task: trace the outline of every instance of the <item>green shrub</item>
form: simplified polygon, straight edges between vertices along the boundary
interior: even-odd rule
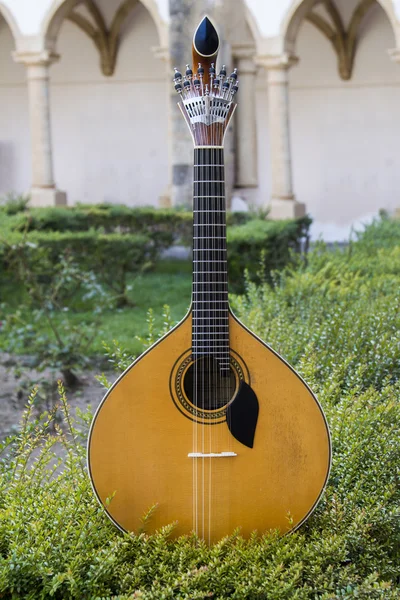
[[[0,469],[0,590],[5,598],[74,598],[171,599],[217,598],[275,600],[294,599],[349,600],[353,598],[391,600],[399,597],[399,588],[396,582],[400,557],[400,537],[399,514],[400,490],[398,484],[400,459],[398,387],[387,386],[380,392],[370,389],[362,394],[357,388],[342,395],[340,401],[331,402],[331,385],[327,382],[316,387],[331,425],[334,449],[332,475],[322,501],[305,526],[292,535],[280,539],[272,532],[243,541],[239,531],[210,547],[193,535],[172,540],[173,526],[165,526],[157,535],[146,536],[146,520],[141,535],[122,534],[110,523],[94,498],[85,467],[85,450],[79,441],[90,420],[90,414],[78,414],[78,422],[74,423],[68,411],[63,389],[60,396],[65,426],[52,432],[53,415],[46,415],[37,422],[31,416],[34,399],[30,401],[18,436],[6,442]],[[63,448],[65,459],[57,459],[53,452]]]
[[[246,269],[251,280],[270,280],[271,271],[285,267],[292,259],[294,253],[300,253],[308,250],[309,234],[309,228],[312,221],[308,216],[294,220],[271,221],[267,220],[252,220],[241,226],[233,227],[227,230],[227,247],[230,282],[234,291],[238,292],[243,291],[244,277],[244,272]]]
[[[20,195],[13,193],[7,193],[4,197],[0,198],[0,219],[2,211],[5,215],[15,215],[26,210],[30,199],[29,196],[24,195]]]
[[[327,488],[318,507],[297,533],[281,538],[271,531],[243,540],[239,531],[210,547],[193,535],[172,540],[173,526],[166,525],[157,535],[146,536],[146,518],[139,535],[122,534],[111,524],[95,500],[86,471],[84,441],[91,416],[79,413],[76,424],[68,412],[64,392],[60,389],[64,426],[52,426],[56,415],[46,415],[39,421],[32,420],[32,397],[18,434],[4,443],[0,471],[0,594],[6,598],[80,598],[133,600],[229,598],[235,600],[394,600],[400,598],[400,443],[398,283],[400,272],[400,251],[395,241],[372,250],[366,241],[369,231],[345,250],[328,251],[321,243],[310,254],[307,266],[301,262],[272,275],[272,285],[247,282],[247,295],[233,299],[235,311],[254,331],[290,360],[318,395],[330,425],[333,447],[333,465]],[[130,355],[108,341],[108,356],[118,370],[128,365]],[[142,341],[146,345],[155,339],[154,320],[149,314],[149,338]],[[374,240],[384,231],[375,223]],[[164,318],[169,325],[168,310]]]
[[[23,252],[25,262],[31,264],[38,275],[41,263],[43,266],[42,278],[50,277],[53,266],[57,265],[61,257],[66,256],[72,258],[73,262],[83,270],[91,271],[117,295],[119,307],[128,304],[126,278],[129,273],[138,273],[152,265],[158,254],[158,248],[154,245],[149,237],[142,234],[122,234],[118,233],[102,234],[92,230],[87,232],[33,232],[24,236],[17,234],[10,236],[7,242],[0,243],[0,253],[5,271],[9,272],[16,280],[15,265]],[[42,253],[46,254],[46,261],[42,260]]]
[[[372,384],[378,389],[387,382],[397,380],[400,374],[400,290],[399,286],[400,266],[400,247],[379,250],[374,256],[367,255],[351,246],[344,251],[331,252],[319,246],[308,254],[308,264],[287,268],[283,272],[274,274],[274,284],[258,286],[252,282],[248,282],[246,295],[233,299],[233,309],[245,323],[292,364],[297,365],[302,361],[318,360],[317,374],[320,381],[329,379],[332,368],[341,365],[343,372],[342,386],[350,390],[362,370],[363,390]]]
[[[31,209],[19,217],[13,224],[13,228],[17,231],[86,231],[90,229],[103,229],[108,232],[118,229],[131,232],[143,232],[149,235],[167,231],[172,232],[177,239],[190,237],[192,225],[192,213],[188,211],[147,207],[129,207],[125,205],[111,204],[85,205],[79,204],[72,207],[56,207]],[[241,225],[253,218],[251,214],[241,212],[235,213],[227,212],[227,222],[231,225]]]
[[[151,237],[155,246],[161,249],[171,246],[173,242],[182,237],[187,238],[191,230],[191,213],[176,211],[168,209],[157,209],[150,207],[129,207],[124,205],[110,204],[100,204],[98,205],[79,205],[71,207],[56,207],[31,209],[22,215],[14,222],[13,227],[16,231],[26,231],[81,232],[91,230],[102,230],[107,233],[115,232],[128,233],[142,233]]]

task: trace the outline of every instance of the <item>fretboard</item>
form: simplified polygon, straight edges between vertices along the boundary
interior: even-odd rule
[[[194,357],[211,356],[218,360],[221,370],[229,369],[229,342],[226,240],[226,220],[224,166],[224,155],[223,148],[196,148],[194,152],[194,190],[193,213],[193,285],[192,300],[193,318],[192,349]]]

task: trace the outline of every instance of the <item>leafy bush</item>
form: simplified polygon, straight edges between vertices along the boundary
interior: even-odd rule
[[[96,274],[100,282],[106,285],[117,295],[118,305],[123,306],[128,304],[126,278],[128,273],[138,273],[152,265],[158,253],[158,249],[154,245],[148,236],[141,234],[122,234],[118,233],[102,234],[92,230],[87,232],[34,232],[25,235],[15,234],[9,237],[7,241],[0,242],[0,259],[3,263],[5,271],[11,273],[15,280],[15,266],[23,253],[25,264],[31,264],[37,275],[44,279],[51,277],[50,273],[57,265],[63,257],[67,256],[83,270],[90,271]],[[46,260],[42,261],[43,254],[47,255]],[[40,275],[41,265],[44,266]]]
[[[140,232],[151,236],[168,232],[173,234],[173,239],[170,243],[181,239],[190,240],[192,225],[192,213],[188,211],[147,207],[130,207],[125,205],[111,204],[85,205],[79,204],[72,207],[60,207],[38,208],[31,209],[14,221],[13,228],[17,231],[86,231],[90,229],[103,229],[107,232],[118,230],[136,233]],[[236,225],[243,224],[253,218],[253,214],[240,212],[236,213],[227,212],[227,224]]]
[[[333,446],[333,466],[327,488],[315,512],[297,533],[281,538],[271,531],[244,541],[237,532],[210,547],[192,535],[172,540],[173,525],[167,525],[155,535],[146,535],[146,517],[139,535],[122,534],[114,528],[94,499],[85,466],[85,450],[79,441],[85,437],[91,416],[79,413],[76,424],[67,410],[64,390],[60,389],[64,425],[50,433],[53,415],[46,415],[39,421],[32,420],[32,397],[18,435],[4,443],[0,472],[0,591],[4,598],[93,598],[131,600],[229,598],[239,600],[334,600],[371,599],[394,600],[400,598],[400,430],[398,320],[399,246],[372,249],[365,240],[372,234],[368,231],[344,251],[329,251],[321,244],[310,254],[308,264],[291,265],[271,278],[274,285],[247,283],[247,296],[234,299],[234,309],[249,326],[294,364],[318,395],[330,424]],[[129,354],[107,343],[108,355],[118,371],[130,361]],[[154,340],[154,318],[149,314],[149,336],[144,345]],[[387,224],[374,224],[374,239],[378,239]],[[53,452],[62,446],[65,458],[55,459]]]
[[[90,422],[90,414],[80,415],[76,425],[67,411],[64,393],[61,389],[65,427],[50,434],[52,417],[46,414],[40,422],[29,419],[34,399],[30,401],[18,436],[5,442],[5,458],[0,464],[0,592],[11,598],[108,598],[157,600],[161,598],[216,598],[281,600],[318,598],[326,600],[359,598],[388,600],[398,598],[399,589],[396,583],[400,553],[399,505],[400,493],[398,485],[400,454],[398,386],[386,386],[380,393],[372,388],[363,393],[357,387],[331,402],[331,380],[316,388],[327,413],[333,437],[333,467],[329,485],[321,503],[306,525],[297,533],[279,539],[273,531],[244,541],[238,532],[210,547],[193,535],[172,540],[173,525],[166,526],[156,535],[146,536],[146,518],[143,524],[143,532],[137,535],[121,534],[110,523],[94,498],[85,467],[85,451],[78,441]],[[61,446],[66,458],[57,460],[54,451]],[[339,369],[330,373],[333,380],[342,376]],[[312,378],[314,366],[309,366],[308,375]]]
[[[381,211],[380,218],[377,218],[361,232],[356,232],[357,244],[358,249],[366,254],[371,255],[375,254],[376,250],[383,248],[392,248],[396,245],[400,245],[400,232],[399,219],[395,219],[389,218],[388,214],[384,211]]]
[[[29,196],[14,194],[16,193],[7,193],[4,197],[0,198],[0,211],[5,213],[5,215],[14,215],[21,212],[25,211],[28,205],[30,199]]]
[[[23,299],[10,308],[3,323],[2,334],[7,336],[7,351],[16,354],[30,354],[34,360],[30,362],[40,374],[47,370],[54,374],[61,373],[66,384],[72,387],[79,382],[75,371],[88,363],[87,351],[98,332],[100,317],[103,310],[111,304],[110,298],[91,271],[83,271],[75,265],[71,256],[60,256],[57,263],[49,259],[49,254],[42,246],[33,253],[31,247],[25,244],[14,247],[9,256],[10,268],[21,285]],[[53,386],[48,373],[34,382],[41,383],[41,397],[47,402],[53,394]],[[90,323],[82,320],[78,323],[73,323],[73,312],[77,305],[82,309],[90,309]],[[18,364],[15,373],[20,376],[21,370]],[[41,327],[40,335],[37,330],[39,323]],[[95,297],[97,306],[92,306]]]
[[[227,242],[229,273],[229,278],[233,289],[237,292],[243,291],[244,272],[247,268],[249,278],[253,280],[269,279],[271,271],[285,267],[292,259],[294,253],[300,253],[308,250],[309,234],[309,228],[312,221],[308,216],[294,220],[269,221],[265,220],[252,220],[241,226],[233,227],[227,230]]]

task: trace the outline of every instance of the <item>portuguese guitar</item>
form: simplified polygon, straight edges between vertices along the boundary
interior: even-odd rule
[[[219,37],[210,19],[206,16],[198,26],[193,39],[193,64],[198,66],[194,73],[188,64],[184,76],[175,68],[174,84],[179,96],[179,107],[187,123],[194,145],[193,228],[193,281],[191,305],[185,319],[132,363],[108,391],[93,418],[88,441],[88,467],[94,491],[112,521],[123,531],[141,531],[143,516],[152,512],[145,530],[150,533],[167,524],[176,522],[175,535],[194,532],[210,543],[230,534],[237,528],[247,537],[254,530],[263,531],[276,528],[285,533],[299,527],[313,511],[321,496],[329,474],[331,455],[330,435],[322,408],[308,386],[288,363],[242,324],[231,311],[228,303],[224,161],[224,136],[236,107],[234,100],[238,87],[238,75],[235,69],[229,76],[224,67],[216,71]]]

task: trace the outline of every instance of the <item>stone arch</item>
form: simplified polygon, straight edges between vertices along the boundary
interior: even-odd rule
[[[257,20],[255,18],[247,3],[243,3],[245,4],[245,19],[254,41],[256,47],[258,50],[262,36],[258,26]]]
[[[53,51],[56,47],[58,34],[63,21],[73,9],[73,8],[82,3],[82,0],[54,0],[49,9],[43,21],[41,29],[42,34],[46,48]],[[159,43],[161,47],[166,47],[168,43],[168,29],[167,25],[161,18],[157,5],[156,0],[138,0],[147,10],[151,16],[155,24],[159,39]]]
[[[17,48],[18,41],[21,36],[21,33],[13,14],[11,12],[8,7],[5,6],[3,2],[0,2],[0,18],[3,17],[9,28],[12,34],[16,46]]]
[[[317,4],[319,0],[292,0],[291,4],[285,14],[281,24],[281,36],[283,44],[283,51],[295,54],[296,41],[299,28],[303,20],[313,7]],[[395,11],[392,0],[375,0],[381,6],[387,17],[392,27],[397,47],[400,48],[400,25],[396,17]]]

